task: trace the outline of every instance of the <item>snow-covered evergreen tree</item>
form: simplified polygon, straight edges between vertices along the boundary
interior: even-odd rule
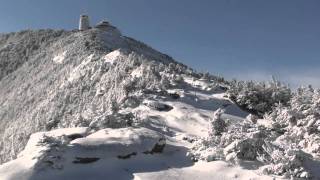
[[[219,108],[219,109],[215,111],[212,118],[209,123],[209,137],[212,137],[222,135],[222,131],[223,133],[226,129],[226,125],[225,121],[221,118],[222,114],[226,111],[223,109]]]
[[[291,96],[291,92],[290,88],[282,84],[278,80],[273,79],[272,81],[264,82],[259,82],[259,83],[251,81],[232,81],[228,93],[229,97],[235,102],[242,107],[246,109],[252,113],[262,116],[267,112],[270,112],[274,106],[278,103],[283,103],[281,104],[287,105],[290,100]]]

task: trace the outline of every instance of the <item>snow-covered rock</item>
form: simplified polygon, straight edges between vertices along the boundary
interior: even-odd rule
[[[153,149],[158,145],[165,146],[165,137],[159,133],[145,128],[139,128],[129,127],[131,128],[109,129],[103,129],[96,132],[84,138],[75,139],[69,143],[81,149],[94,149],[103,153],[101,156],[106,157],[106,156],[115,157],[120,156],[118,157],[123,157],[130,154],[144,153],[153,152]],[[94,154],[99,157],[99,153]],[[108,154],[104,153],[108,152]]]
[[[24,151],[20,153],[17,159],[0,166],[0,177],[4,180],[12,180],[17,179],[21,180],[34,179],[53,179],[58,178],[60,173],[70,173],[74,178],[77,177],[77,173],[74,174],[70,169],[75,168],[80,164],[85,165],[95,163],[99,161],[107,161],[116,159],[123,160],[131,158],[134,156],[144,156],[152,154],[162,153],[166,145],[166,138],[159,133],[145,128],[135,128],[112,129],[104,129],[88,135],[88,128],[77,128],[53,130],[53,131],[37,133],[32,135]],[[58,171],[56,176],[55,171]]]
[[[172,107],[169,105],[159,102],[155,101],[152,101],[148,100],[150,101],[145,101],[144,104],[150,108],[151,108],[158,111],[168,111],[172,110]]]

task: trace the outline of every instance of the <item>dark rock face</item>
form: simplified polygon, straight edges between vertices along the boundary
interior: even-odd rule
[[[170,98],[171,97],[173,99],[179,99],[180,97],[180,95],[176,93],[170,93],[168,94]]]
[[[72,134],[67,136],[71,141],[79,138],[83,138],[84,136],[80,134]]]
[[[74,158],[77,159],[73,161],[73,163],[78,164],[87,164],[95,162],[99,160],[101,158],[91,157],[78,157]]]
[[[154,101],[150,101],[152,102],[145,103],[145,105],[152,109],[159,111],[169,111],[173,109],[173,107],[166,104]]]
[[[162,153],[164,149],[166,144],[166,139],[164,138],[160,138],[162,139],[159,139],[158,143],[156,143],[152,149],[152,150],[144,152],[146,154]]]
[[[156,153],[162,153],[164,149],[165,145],[164,143],[158,144],[158,142],[150,152],[151,154]]]
[[[118,155],[117,157],[120,159],[128,159],[132,157],[130,156],[134,156],[138,154],[135,152],[134,152],[126,155]]]

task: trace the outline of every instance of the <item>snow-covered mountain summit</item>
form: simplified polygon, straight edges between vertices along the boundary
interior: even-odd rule
[[[131,85],[129,81],[133,78],[129,73],[139,67],[143,71],[145,66],[151,67],[153,63],[166,65],[170,63],[186,68],[176,63],[168,56],[158,52],[144,44],[133,39],[122,36],[119,32],[112,29],[104,31],[97,29],[92,29],[87,31],[64,31],[48,30],[26,31],[1,35],[0,48],[0,86],[1,124],[0,133],[3,138],[1,149],[1,162],[11,159],[22,149],[31,133],[41,130],[48,130],[58,127],[66,127],[79,125],[74,120],[84,121],[103,115],[114,101],[117,105],[125,99],[130,90],[126,90],[124,86]],[[142,83],[139,88],[143,89],[147,86],[156,86],[160,84],[161,77],[156,77],[153,82],[141,82],[136,79],[137,83]]]
[[[109,29],[104,22],[104,29],[94,28],[83,31],[48,30],[26,31],[0,35],[0,138],[0,179],[42,179],[104,179],[109,176],[118,179],[247,179],[264,179],[296,177],[301,178],[318,177],[314,167],[319,167],[316,160],[310,156],[316,156],[320,151],[318,130],[314,128],[309,132],[309,124],[315,127],[320,126],[317,120],[313,122],[309,118],[318,106],[316,100],[310,100],[310,114],[300,114],[295,118],[304,122],[291,128],[292,116],[281,112],[291,103],[291,91],[276,82],[269,84],[260,84],[225,81],[221,78],[205,73],[197,73],[190,68],[138,41],[122,35],[118,29],[110,25]],[[300,149],[292,149],[290,138],[302,132],[296,140]],[[270,114],[276,103],[280,102],[286,105],[277,109]],[[268,114],[266,118],[262,117],[263,113]],[[306,140],[301,139],[303,132]],[[300,153],[301,148],[305,153]]]

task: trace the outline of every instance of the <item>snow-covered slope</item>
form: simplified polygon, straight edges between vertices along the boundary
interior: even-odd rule
[[[222,107],[227,107],[223,118],[241,122],[247,114],[223,96],[219,87],[213,89],[203,90],[203,86],[196,86],[200,81],[184,76],[183,88],[176,88],[168,89],[169,95],[159,95],[159,93],[145,94],[143,100],[139,105],[123,109],[122,111],[129,111],[138,116],[131,128],[124,128],[95,130],[94,121],[91,126],[67,129],[61,129],[38,133],[32,135],[24,151],[20,153],[17,159],[4,164],[0,168],[0,176],[4,179],[39,179],[43,180],[50,179],[104,179],[108,177],[115,177],[119,179],[242,179],[273,179],[267,176],[262,175],[260,171],[247,168],[238,167],[222,161],[196,163],[187,155],[191,148],[192,144],[191,140],[197,137],[207,137],[210,120],[215,110]],[[200,82],[209,87],[211,82]]]
[[[319,163],[314,152],[298,152],[276,146],[283,139],[287,138],[286,133],[277,131],[271,122],[256,117],[244,111],[228,98],[227,90],[229,83],[220,78],[206,74],[197,73],[184,65],[140,42],[122,35],[114,27],[103,30],[94,28],[86,31],[57,31],[51,30],[29,31],[0,35],[0,164],[0,180],[47,180],[66,179],[101,180],[109,177],[113,179],[193,179],[265,179],[298,177],[303,178],[320,178],[318,171]],[[311,134],[308,138],[312,139],[313,147],[317,148],[315,139],[319,136]],[[286,152],[284,158],[278,156]]]
[[[187,155],[192,143],[188,142],[188,138],[201,137],[207,137],[209,123],[213,110],[228,105],[227,111],[225,118],[231,119],[236,115],[235,121],[244,120],[237,115],[247,115],[225,98],[221,98],[219,92],[211,91],[204,92],[190,87],[183,89],[172,89],[171,92],[179,92],[180,98],[176,99],[150,96],[148,101],[130,110],[141,117],[141,121],[129,128],[112,129],[108,128],[97,131],[89,127],[83,127],[67,129],[61,129],[33,134],[30,138],[25,150],[21,152],[16,160],[3,164],[0,168],[0,176],[6,179],[39,179],[43,180],[50,179],[105,179],[105,177],[114,177],[118,179],[233,179],[247,179],[248,175],[252,179],[271,179],[270,177],[264,176],[258,171],[237,167],[222,161],[194,163]],[[155,101],[171,106],[172,110],[158,109],[159,106],[151,106]]]
[[[101,31],[96,28],[85,32],[70,32],[49,30],[29,31],[2,35],[0,54],[1,71],[0,80],[0,134],[2,138],[0,152],[0,162],[4,162],[15,157],[23,148],[30,134],[43,130],[48,130],[58,127],[68,127],[79,126],[79,122],[75,122],[76,119],[83,121],[88,125],[91,120],[108,112],[113,101],[115,105],[127,97],[124,87],[125,82],[129,82],[131,78],[126,71],[131,71],[137,67],[143,66],[154,62],[166,64],[174,62],[172,59],[135,40],[107,31]],[[107,57],[110,52],[114,59],[119,59],[119,64],[111,64]]]

